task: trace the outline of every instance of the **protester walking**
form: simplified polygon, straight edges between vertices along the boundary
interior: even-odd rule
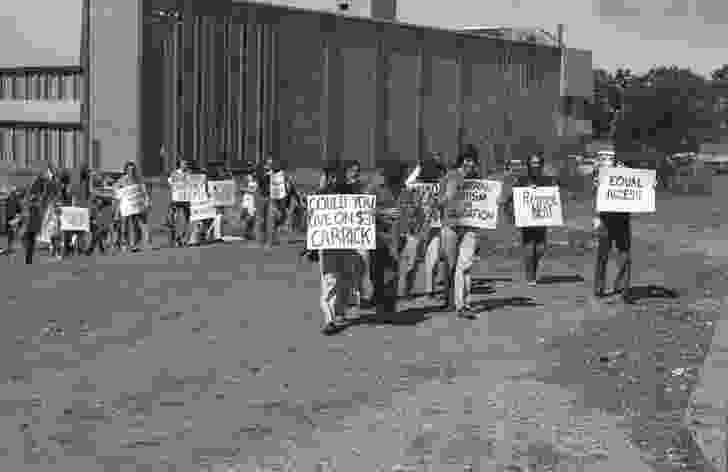
[[[440,205],[443,211],[442,243],[447,274],[446,283],[448,298],[447,305],[455,308],[459,318],[477,319],[478,315],[470,304],[471,288],[471,271],[479,243],[480,229],[461,225],[457,220],[457,206],[456,197],[465,179],[476,179],[479,175],[479,160],[476,152],[462,153],[458,158],[455,169],[450,171],[444,178],[441,184],[441,193]]]
[[[413,224],[412,230],[407,234],[407,238],[402,251],[400,269],[399,295],[404,298],[410,295],[420,265],[424,260],[425,270],[425,295],[429,301],[436,303],[435,279],[442,259],[441,240],[441,212],[437,203],[438,192],[436,187],[447,172],[439,153],[432,153],[421,161],[405,182],[410,188],[420,184],[425,184],[433,186],[432,191],[425,194],[425,200],[417,202],[419,210],[416,214],[417,222]],[[422,194],[415,191],[414,194],[418,196]]]
[[[594,281],[594,297],[601,298],[607,296],[606,287],[606,277],[609,257],[612,247],[616,248],[617,275],[614,282],[613,294],[620,295],[625,302],[630,303],[631,267],[631,213],[613,212],[597,212],[594,221],[594,229],[597,240],[597,251]],[[622,167],[624,165],[611,158],[604,161],[594,176],[595,196],[599,183],[599,174],[602,170],[612,167]]]
[[[534,286],[537,284],[537,276],[539,264],[546,252],[547,246],[547,227],[526,227],[520,229],[523,251],[523,259],[525,279],[529,285]],[[543,154],[540,152],[530,157],[526,163],[527,175],[518,177],[513,186],[516,187],[543,187],[558,186],[557,180],[555,177],[544,175],[544,166],[545,162]],[[515,212],[512,192],[506,204],[507,211],[513,216]]]
[[[258,165],[255,172],[257,183],[258,194],[256,200],[256,237],[259,243],[268,249],[277,243],[276,225],[279,209],[278,205],[274,200],[271,194],[271,187],[273,175],[281,171],[281,167],[273,155],[268,155],[262,163]]]
[[[366,193],[376,196],[376,212],[375,216],[376,234],[376,249],[370,252],[370,260],[373,285],[373,301],[378,319],[382,321],[392,321],[397,311],[400,253],[402,245],[402,239],[409,228],[409,217],[414,206],[414,196],[405,188],[406,170],[406,164],[398,161],[388,161],[380,169]]]
[[[321,279],[321,289],[320,304],[324,317],[324,326],[322,332],[327,335],[337,333],[346,323],[346,312],[352,291],[357,282],[356,263],[358,256],[356,250],[342,249],[328,249],[316,251],[303,251],[310,259],[319,263]],[[323,169],[317,194],[327,195],[351,193],[351,188],[346,185],[343,168],[337,163],[331,163]]]
[[[359,257],[357,266],[358,282],[355,291],[355,303],[361,308],[371,308],[373,305],[372,297],[373,299],[374,289],[371,270],[371,250],[357,250]],[[352,194],[364,194],[368,193],[368,184],[363,181],[361,177],[361,166],[358,160],[353,160],[343,163],[346,182]]]
[[[139,213],[121,217],[122,231],[125,241],[125,249],[136,252],[140,251],[142,245],[146,247],[149,237],[147,224],[148,222],[147,217],[151,204],[148,193],[145,188],[145,197],[144,210]],[[124,169],[124,174],[119,180],[116,185],[118,190],[131,185],[139,185],[144,186],[143,180],[139,174],[135,163],[130,161],[125,164]]]
[[[41,231],[44,217],[43,200],[41,195],[29,192],[22,205],[20,223],[21,240],[25,251],[25,264],[30,265],[33,263],[37,238]]]
[[[190,201],[175,201],[171,200],[168,210],[169,244],[173,247],[180,247],[186,245],[189,237],[190,225]],[[188,162],[185,158],[179,157],[176,168],[168,177],[168,182],[170,189],[174,186],[185,182],[191,173]]]

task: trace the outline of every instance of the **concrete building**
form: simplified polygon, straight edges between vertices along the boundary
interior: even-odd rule
[[[90,3],[88,68],[81,53],[73,71],[88,78],[89,91],[79,77],[77,97],[89,97],[87,115],[79,104],[74,105],[77,153],[60,163],[90,162],[93,167],[118,171],[127,160],[138,160],[146,175],[158,175],[169,170],[180,153],[205,165],[225,161],[234,165],[257,160],[269,152],[277,155],[291,168],[315,168],[329,158],[359,159],[367,168],[384,159],[398,158],[413,161],[429,150],[443,151],[451,160],[467,143],[477,146],[490,166],[538,147],[550,148],[565,139],[576,140],[591,133],[589,129],[568,129],[566,137],[558,139],[561,51],[552,45],[397,23],[394,0],[353,1],[355,7],[341,14],[334,0],[330,11],[312,11],[285,6],[227,0],[85,0]],[[568,75],[570,86],[592,91],[591,54],[576,50],[578,67]],[[26,162],[14,149],[6,158]],[[88,119],[88,135],[81,132],[83,120]],[[38,159],[52,159],[40,151]],[[20,119],[9,124],[20,127]]]

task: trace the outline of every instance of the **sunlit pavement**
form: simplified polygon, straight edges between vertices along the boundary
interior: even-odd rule
[[[688,232],[693,238],[679,242],[665,232],[664,223],[647,220],[636,224],[635,285],[648,297],[631,306],[589,298],[594,253],[572,247],[559,235],[543,270],[551,282],[531,288],[520,283],[520,261],[510,250],[510,232],[500,231],[485,240],[476,276],[476,302],[485,310],[476,322],[457,320],[453,314],[430,309],[418,302],[403,302],[399,325],[357,324],[329,339],[320,334],[317,268],[298,258],[298,246],[265,252],[241,243],[2,268],[5,324],[1,375],[8,383],[0,386],[0,470],[79,471],[201,470],[204,465],[236,465],[238,470],[493,470],[516,463],[525,470],[670,470],[681,461],[696,463],[703,459],[677,440],[686,428],[684,415],[719,318],[726,262],[714,254],[711,260],[698,247],[710,232]],[[662,224],[663,236],[650,239],[650,225]],[[678,299],[665,298],[665,287],[681,292]],[[671,233],[691,223],[672,224]]]

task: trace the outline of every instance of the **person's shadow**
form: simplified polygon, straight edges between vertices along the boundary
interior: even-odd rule
[[[574,274],[576,275],[545,275],[539,278],[537,282],[540,285],[551,285],[569,283],[580,283],[585,281],[584,277]]]
[[[634,286],[629,289],[629,297],[630,301],[635,302],[646,299],[677,299],[680,297],[680,293],[676,290],[656,285],[646,285],[642,286]]]

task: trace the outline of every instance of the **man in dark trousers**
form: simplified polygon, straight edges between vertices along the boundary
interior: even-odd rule
[[[406,164],[398,161],[388,161],[381,169],[366,193],[376,195],[376,249],[370,254],[372,280],[374,289],[373,300],[376,307],[377,318],[383,321],[392,321],[397,311],[397,303],[399,272],[399,261],[402,238],[407,230],[409,216],[414,203],[413,195],[405,189]]]
[[[547,227],[526,227],[521,229],[522,243],[524,251],[524,270],[526,281],[532,286],[537,284],[537,275],[539,263],[545,254],[547,243]],[[518,177],[513,186],[516,187],[544,187],[557,186],[558,183],[555,177],[544,175],[543,171],[544,165],[544,160],[543,153],[539,152],[528,159],[527,164],[527,175]],[[506,205],[509,213],[514,214],[514,206],[513,196],[511,195]]]
[[[617,256],[616,260],[618,269],[614,284],[614,295],[620,295],[625,303],[630,303],[632,300],[630,296],[631,272],[631,213],[601,212],[594,217],[594,228],[598,243],[594,282],[594,295],[598,298],[606,297],[606,277],[609,255],[614,245],[617,251]],[[608,159],[602,165],[599,170],[612,167],[623,167],[623,164],[619,163],[612,159]],[[599,178],[599,172],[595,172],[595,191],[598,186]]]

